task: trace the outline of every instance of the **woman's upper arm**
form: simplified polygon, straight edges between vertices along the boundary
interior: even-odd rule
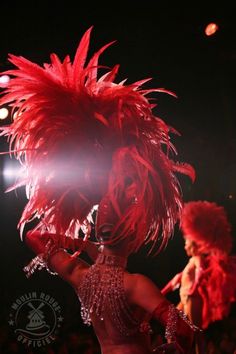
[[[59,251],[50,257],[49,264],[49,268],[56,272],[59,276],[69,283],[74,287],[76,287],[80,281],[85,269],[87,269],[89,266],[86,262],[81,259],[73,257],[65,251],[63,250],[59,250]]]

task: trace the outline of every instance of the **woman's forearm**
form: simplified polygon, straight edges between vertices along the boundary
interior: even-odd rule
[[[165,286],[161,291],[162,294],[165,295],[170,292],[175,290],[179,287],[181,282],[182,272],[181,272],[177,274],[176,274]]]

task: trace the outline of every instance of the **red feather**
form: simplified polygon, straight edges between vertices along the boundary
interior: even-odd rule
[[[38,227],[73,237],[78,230],[78,223],[82,223],[94,205],[99,203],[107,193],[113,206],[121,218],[114,229],[119,231],[119,235],[114,231],[112,242],[118,238],[130,237],[131,249],[136,250],[145,242],[157,242],[161,233],[162,245],[166,244],[179,217],[182,201],[180,186],[174,173],[177,171],[192,176],[193,172],[188,165],[177,165],[168,158],[175,150],[171,143],[169,133],[173,130],[160,119],[155,116],[152,111],[154,105],[151,98],[146,98],[150,93],[159,92],[174,94],[162,88],[141,89],[142,85],[151,79],[145,79],[129,85],[125,85],[126,79],[116,85],[114,80],[118,71],[118,64],[99,79],[97,75],[99,57],[112,42],[101,48],[85,66],[92,26],[84,35],[79,45],[73,63],[67,55],[62,63],[55,53],[51,55],[51,63],[41,67],[22,57],[10,55],[9,60],[16,68],[7,72],[13,76],[0,99],[0,104],[11,104],[17,116],[9,127],[2,128],[2,135],[9,137],[10,149],[26,168],[28,177],[24,183],[29,191],[29,199],[19,223],[21,228],[33,219],[39,219]],[[127,179],[137,185],[137,204],[132,205],[125,211],[121,209],[121,196],[127,186]]]

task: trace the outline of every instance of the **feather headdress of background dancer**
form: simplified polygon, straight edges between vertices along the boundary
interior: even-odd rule
[[[11,124],[2,128],[1,134],[8,137],[10,150],[25,168],[28,176],[13,187],[26,185],[28,200],[18,225],[22,230],[27,222],[38,218],[37,229],[77,238],[79,226],[86,220],[94,205],[99,205],[98,211],[106,209],[106,223],[112,225],[107,242],[114,244],[123,239],[128,240],[130,252],[136,252],[143,244],[151,242],[152,246],[158,243],[159,247],[165,246],[180,215],[182,204],[181,189],[175,172],[184,173],[194,179],[194,169],[189,165],[174,162],[170,157],[177,154],[170,140],[170,133],[175,131],[153,113],[153,99],[148,96],[156,92],[164,92],[172,94],[164,89],[142,89],[143,85],[151,79],[146,79],[130,84],[125,84],[125,80],[118,83],[114,82],[119,66],[116,65],[103,76],[98,77],[98,58],[113,42],[104,46],[86,63],[92,26],[82,37],[73,61],[67,55],[62,63],[56,54],[51,54],[51,63],[42,67],[20,56],[9,55],[9,60],[16,68],[5,72],[12,77],[4,91],[0,104],[11,104],[14,118]],[[103,219],[98,217],[97,231],[101,226]]]

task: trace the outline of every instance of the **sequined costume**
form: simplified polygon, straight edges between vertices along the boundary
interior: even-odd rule
[[[100,254],[95,263],[85,274],[77,290],[77,293],[81,302],[81,316],[85,324],[89,325],[93,324],[97,335],[102,347],[105,341],[107,353],[121,353],[126,352],[129,353],[143,353],[162,352],[161,347],[152,348],[150,335],[152,331],[149,321],[153,318],[157,319],[166,329],[166,339],[171,343],[175,343],[180,353],[191,353],[191,342],[193,338],[193,331],[198,329],[187,318],[184,313],[178,312],[174,306],[164,299],[155,309],[152,314],[146,313],[143,311],[135,312],[135,308],[130,306],[125,292],[124,285],[125,266],[128,259],[117,256]],[[168,351],[168,345],[164,344],[162,349]],[[121,347],[117,352],[117,346]]]
[[[93,324],[96,329],[97,336],[101,342],[110,342],[109,351],[115,346],[125,344],[125,348],[128,342],[139,343],[140,353],[152,351],[149,337],[151,328],[148,322],[135,318],[134,311],[130,306],[125,295],[124,284],[124,275],[127,259],[116,256],[106,256],[100,253],[95,264],[91,266],[77,290],[78,295],[81,302],[81,316],[85,324],[89,325]]]

